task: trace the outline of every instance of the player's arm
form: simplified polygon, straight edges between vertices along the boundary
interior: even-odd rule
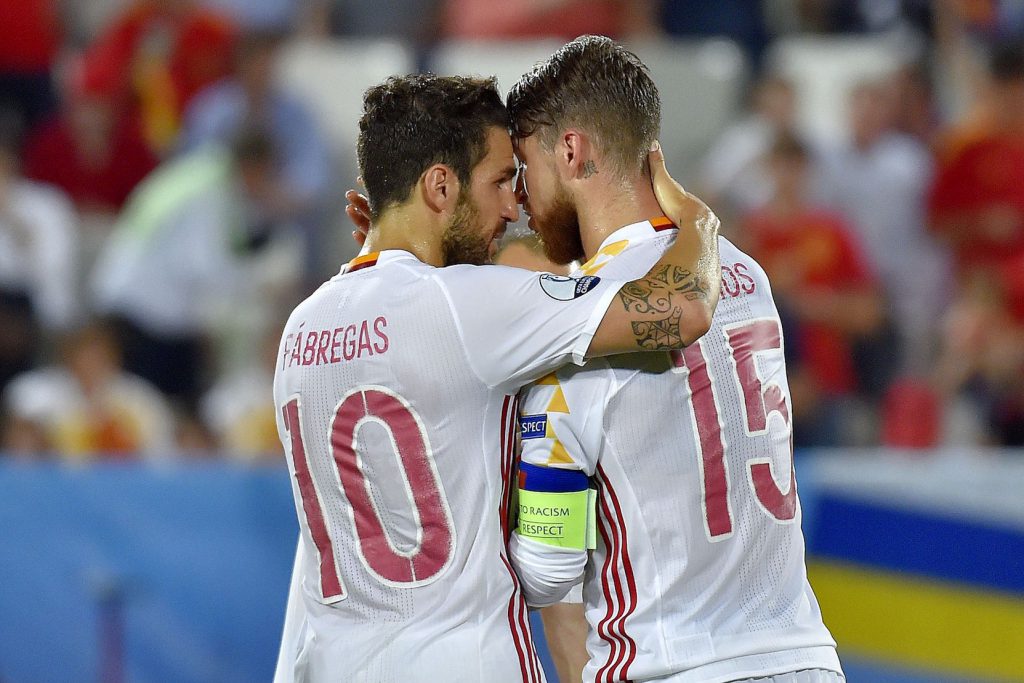
[[[520,470],[518,478],[518,518],[510,542],[510,554],[522,581],[529,606],[540,607],[558,602],[581,580],[590,549],[595,546],[595,496],[588,479],[595,465],[587,457],[588,453],[596,460],[601,440],[600,419],[604,404],[603,396],[607,389],[604,375],[596,368],[584,373],[574,366],[568,366],[543,378],[521,392],[520,434],[521,438]]]
[[[650,153],[649,158],[655,194],[664,212],[680,228],[675,242],[645,276],[624,285],[613,299],[594,335],[586,355],[591,357],[638,350],[671,350],[681,348],[700,338],[709,328],[719,298],[720,268],[718,253],[719,219],[700,199],[684,190],[667,172],[660,147]]]
[[[579,470],[545,467],[522,462],[518,479],[518,523],[509,541],[509,552],[521,581],[527,604],[532,607],[542,607],[559,602],[582,577],[588,557],[587,551],[595,545],[595,497],[586,474]]]
[[[585,617],[583,602],[569,602],[563,601],[540,610],[545,638],[560,681],[581,681],[584,668],[589,658],[586,646],[588,627]]]

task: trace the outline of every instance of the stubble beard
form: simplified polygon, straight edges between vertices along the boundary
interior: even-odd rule
[[[546,214],[539,220],[535,219],[546,257],[558,265],[566,265],[576,261],[585,261],[585,253],[580,233],[577,210],[563,187],[559,187]]]
[[[475,265],[483,265],[490,262],[489,248],[491,239],[481,235],[481,223],[480,214],[474,202],[466,194],[462,194],[458,200],[451,219],[442,237],[442,258],[445,266],[462,264]]]

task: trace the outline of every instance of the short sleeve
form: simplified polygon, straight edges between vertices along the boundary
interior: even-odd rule
[[[610,374],[604,361],[599,359],[590,362],[582,368],[569,366],[549,374],[522,390],[520,397],[520,429],[522,448],[521,461],[540,466],[581,470],[591,477],[595,472],[603,439],[603,416],[610,388]]]
[[[591,341],[612,299],[624,283],[595,276],[567,277],[500,266],[455,266],[437,270],[435,275],[446,295],[457,322],[471,367],[477,376],[489,386],[504,386],[513,391],[569,362],[583,363]]]

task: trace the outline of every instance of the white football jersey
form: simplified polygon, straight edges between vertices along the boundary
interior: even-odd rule
[[[289,466],[301,534],[295,584],[303,609],[290,604],[283,654],[293,659],[279,667],[280,680],[384,683],[418,681],[543,681],[517,579],[506,555],[508,495],[516,441],[516,394],[525,384],[570,361],[580,362],[619,285],[602,278],[568,278],[496,266],[434,268],[397,249],[357,258],[293,311],[284,331],[274,381],[278,428]]]
[[[595,478],[598,491],[598,543],[586,570],[583,591],[589,625],[587,681],[663,680],[708,683],[811,668],[841,671],[835,647],[806,578],[803,541],[792,461],[790,399],[784,364],[782,330],[765,273],[755,261],[721,238],[722,295],[709,333],[680,353],[642,353],[596,359],[582,367],[566,366],[523,391],[521,409],[522,459],[533,464],[581,469]],[[667,218],[626,226],[608,237],[597,256],[581,268],[581,273],[630,280],[647,272],[675,237],[675,230],[665,230]]]

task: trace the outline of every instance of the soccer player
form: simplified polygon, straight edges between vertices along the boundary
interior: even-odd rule
[[[366,92],[357,153],[373,221],[362,253],[294,310],[283,331],[274,383],[279,435],[286,450],[301,535],[279,673],[280,680],[368,682],[447,681],[540,681],[543,677],[531,640],[525,604],[505,550],[519,388],[567,362],[639,348],[678,349],[706,332],[717,300],[717,220],[701,202],[681,191],[658,163],[654,179],[668,210],[681,222],[680,236],[656,268],[627,283],[596,276],[570,278],[482,264],[490,259],[507,222],[519,217],[513,188],[516,171],[506,112],[493,80],[421,75],[390,79]]]
[[[792,683],[842,680],[840,662],[807,579],[791,445],[790,398],[786,380],[781,326],[765,273],[750,257],[720,239],[721,301],[708,334],[682,351],[617,356],[561,368],[539,380],[524,393],[521,405],[522,462],[519,477],[519,521],[509,547],[530,606],[543,606],[557,602],[580,577],[562,571],[592,548],[583,584],[589,655],[584,681],[661,681],[710,683],[751,679]],[[646,68],[634,55],[605,38],[587,36],[566,45],[512,88],[508,102],[517,154],[524,167],[523,206],[555,262],[589,259],[575,275],[627,279],[648,271],[670,244],[676,228],[662,214],[647,176],[647,151],[660,126],[660,98]],[[596,539],[575,516],[596,495]]]

